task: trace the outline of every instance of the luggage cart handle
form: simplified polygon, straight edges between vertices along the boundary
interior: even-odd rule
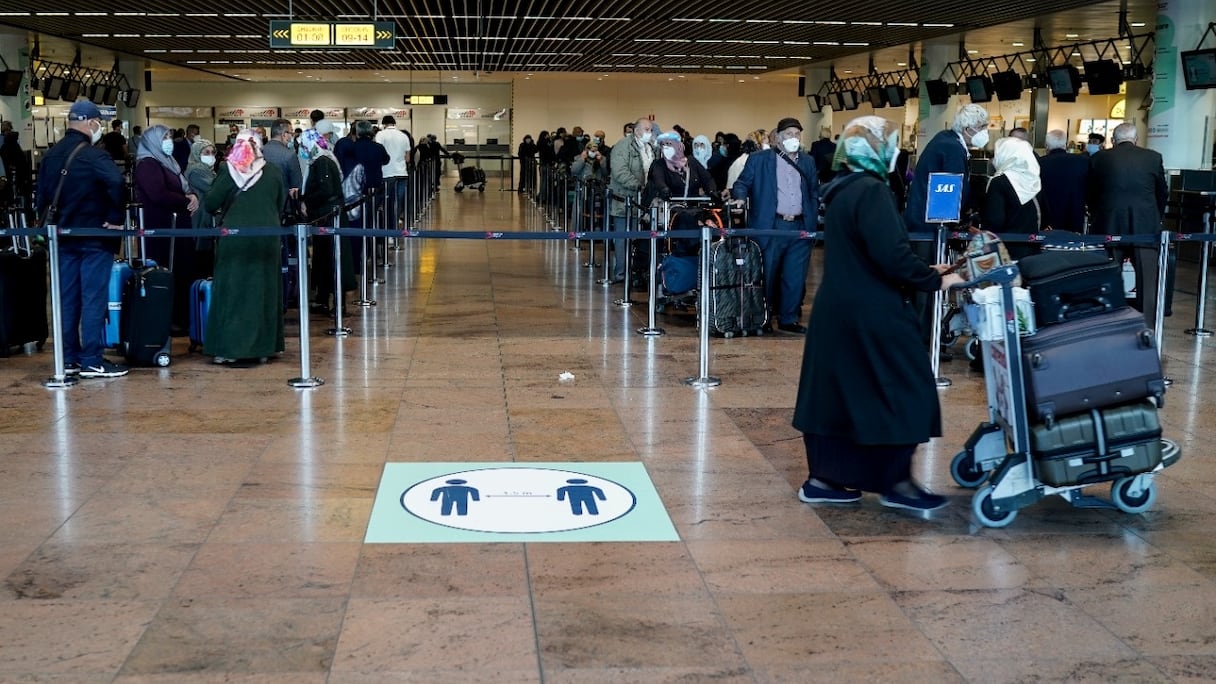
[[[1016,264],[1006,264],[986,273],[982,276],[972,280],[953,285],[951,289],[968,289],[977,287],[981,283],[991,283],[1003,286],[1012,284],[1019,274]]]

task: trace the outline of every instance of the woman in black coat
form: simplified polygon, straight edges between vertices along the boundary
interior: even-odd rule
[[[898,129],[880,117],[868,116],[852,120],[844,130],[833,165],[839,176],[822,191],[826,206],[824,275],[815,298],[806,340],[793,426],[803,432],[810,475],[798,494],[807,503],[851,503],[859,500],[863,491],[880,493],[883,506],[929,511],[945,505],[945,498],[924,491],[911,478],[911,461],[918,444],[941,434],[940,406],[928,355],[924,351],[918,316],[910,301],[913,291],[931,292],[962,281],[956,274],[943,275],[946,265],[930,266],[913,253],[886,177],[898,151]]]
[[[1027,141],[1012,137],[999,139],[996,145],[993,158],[994,174],[989,182],[985,195],[982,225],[984,229],[996,233],[1009,233],[1027,235],[1040,232],[1041,214],[1037,197],[1041,190],[1040,169],[1031,147]],[[1029,243],[1006,243],[1011,258],[1015,260],[1038,251]]]
[[[700,162],[685,155],[684,144],[675,133],[666,133],[658,137],[659,152],[648,170],[648,180],[641,199],[642,206],[659,205],[659,211],[664,211],[659,202],[672,198],[693,197],[714,197],[717,193],[716,186],[710,174]],[[670,230],[696,229],[699,225],[697,208],[679,211],[671,221]],[[700,243],[698,238],[682,237],[672,239],[672,253],[678,255],[695,254]],[[665,225],[669,217],[659,216],[660,224]]]
[[[538,152],[538,147],[530,135],[525,135],[518,148],[517,154],[520,164],[520,178],[518,186],[518,193],[533,190],[536,184],[536,156]]]

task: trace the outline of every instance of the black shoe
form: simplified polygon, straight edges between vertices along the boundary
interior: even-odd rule
[[[782,331],[797,334],[804,334],[807,332],[807,328],[799,323],[795,322],[791,323],[782,323],[778,325],[778,329]]]
[[[939,350],[939,361],[944,363],[953,361],[954,357],[953,353],[947,350]]]
[[[884,494],[879,498],[882,506],[917,511],[932,511],[945,507],[949,503],[946,498],[926,491],[914,483],[909,482],[908,492],[900,493],[893,491]]]
[[[762,326],[760,332],[762,335],[769,334],[773,334],[773,327],[771,323],[767,323]]]
[[[821,487],[812,484],[809,478],[799,490],[798,495],[799,500],[808,503],[854,503],[860,501],[862,497],[862,492],[855,490]]]
[[[117,364],[104,359],[96,365],[83,365],[80,370],[79,376],[83,378],[106,378],[121,377],[127,375],[128,369],[125,365]]]

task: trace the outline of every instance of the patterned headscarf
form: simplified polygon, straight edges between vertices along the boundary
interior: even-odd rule
[[[226,160],[226,166],[232,179],[242,191],[248,190],[256,181],[266,163],[263,156],[261,138],[253,129],[246,128],[241,130],[237,135],[232,146],[228,150]]]
[[[678,134],[672,132],[659,135],[657,140],[661,152],[662,147],[671,147],[674,151],[674,156],[670,159],[663,158],[669,171],[682,174],[686,171],[688,166],[683,143]]]
[[[857,171],[867,171],[885,180],[892,167],[899,151],[899,129],[893,124],[879,116],[861,116],[847,123],[841,135],[833,160],[832,169],[839,171],[846,168]]]

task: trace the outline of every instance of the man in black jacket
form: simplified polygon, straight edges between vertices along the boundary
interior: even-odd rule
[[[1092,232],[1110,235],[1158,236],[1168,196],[1162,157],[1158,152],[1137,146],[1137,126],[1131,122],[1116,127],[1112,135],[1113,148],[1097,152],[1091,157],[1088,184],[1089,205],[1093,214]],[[1130,254],[1136,273],[1136,295],[1132,305],[1144,314],[1149,325],[1154,324],[1156,315],[1156,286],[1159,275],[1157,244],[1135,245]]]
[[[44,216],[58,193],[57,212],[47,220],[65,228],[123,228],[123,177],[109,155],[95,144],[101,139],[105,127],[99,107],[87,100],[78,100],[69,109],[66,135],[45,154],[39,169],[37,191],[39,216]],[[108,285],[114,257],[119,245],[119,238],[62,236],[59,248],[61,327],[65,371],[86,378],[106,378],[127,375],[127,367],[103,359],[104,329],[108,306]]]
[[[1050,130],[1045,137],[1046,155],[1040,158],[1040,176],[1042,183],[1040,198],[1043,226],[1055,229],[1083,233],[1085,225],[1085,197],[1090,158],[1086,155],[1071,154],[1066,151],[1067,135],[1063,130]]]

